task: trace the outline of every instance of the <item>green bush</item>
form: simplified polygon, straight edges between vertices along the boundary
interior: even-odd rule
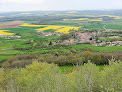
[[[111,59],[113,57],[117,60],[122,60],[122,53],[120,52],[116,52],[106,53],[92,52],[87,50],[85,51],[84,51],[80,53],[65,53],[63,52],[61,53],[57,51],[54,51],[50,53],[44,55],[42,54],[37,54],[27,55],[23,55],[17,56],[13,58],[7,60],[3,65],[4,68],[13,68],[17,67],[18,68],[27,66],[25,65],[33,64],[31,63],[35,60],[39,62],[46,62],[50,64],[52,63],[56,64],[60,66],[71,66],[79,64],[81,65],[85,63],[87,63],[88,60],[91,60],[91,62],[97,65],[107,65],[109,64],[109,60],[107,59]]]
[[[115,59],[111,59],[113,60],[109,60],[110,65],[106,65],[103,70],[100,71],[98,67],[94,64],[92,64],[89,60],[88,63],[81,66],[77,66],[71,71],[67,73],[63,73],[57,65],[53,64],[44,63],[40,63],[36,61],[31,64],[32,65],[27,66],[24,68],[17,69],[17,68],[10,70],[8,70],[0,71],[0,92],[121,92],[122,90],[122,62],[120,61],[115,61]]]

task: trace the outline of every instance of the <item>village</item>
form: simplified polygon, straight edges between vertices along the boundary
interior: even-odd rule
[[[6,39],[14,39],[21,38],[21,36],[19,36],[7,35],[0,34],[0,37]]]
[[[114,38],[112,39],[117,38],[121,38],[122,36],[121,34],[111,34],[106,37],[100,36],[97,35],[105,33],[108,32],[106,33],[113,32],[122,32],[122,30],[110,30],[110,29],[105,31],[99,32],[101,31],[87,33],[87,32],[82,33],[80,30],[80,32],[76,32],[72,35],[75,36],[75,37],[76,38],[72,39],[73,38],[64,40],[61,42],[57,41],[53,42],[50,43],[53,45],[58,45],[56,44],[66,45],[70,45],[78,43],[84,43],[82,44],[89,43],[94,46],[122,46],[122,40],[118,40],[108,41],[101,41],[102,39],[109,38]],[[44,32],[37,31],[37,33],[41,33],[41,37],[54,36],[61,36],[65,34],[58,33]]]
[[[122,34],[110,34],[105,37],[106,36],[99,36],[97,35],[106,33],[115,32],[122,32],[122,30],[112,30],[108,29],[104,31],[86,32],[77,31],[79,32],[75,32],[71,35],[75,38],[66,39],[61,42],[57,41],[53,42],[50,43],[53,45],[61,44],[62,45],[70,45],[78,43],[82,43],[84,44],[88,43],[94,46],[122,46],[122,39],[118,40],[115,39],[117,38],[121,38],[122,36]],[[37,36],[41,37],[56,36],[60,36],[64,35],[63,33],[59,33],[55,32],[51,33],[53,32],[47,32],[37,31],[35,32],[40,35]],[[0,38],[1,37],[5,39],[17,39],[22,37],[20,36],[8,35],[4,35],[0,34]],[[112,38],[116,40],[110,41],[106,41],[101,39],[107,39],[105,38],[109,38],[113,39]]]

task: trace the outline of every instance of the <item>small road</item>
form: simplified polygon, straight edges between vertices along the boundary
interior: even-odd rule
[[[107,30],[106,27],[107,24],[106,23],[103,27],[103,29]]]
[[[0,49],[1,50],[13,50],[13,48],[7,48],[5,49]]]

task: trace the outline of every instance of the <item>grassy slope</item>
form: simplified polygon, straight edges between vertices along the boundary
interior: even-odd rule
[[[106,28],[109,29],[115,29],[122,30],[122,25],[120,24],[110,24],[106,25]]]
[[[81,49],[87,46],[97,51],[103,52],[107,52],[118,51],[122,51],[122,47],[121,46],[117,46],[107,47],[93,46],[89,44],[84,44],[82,45],[73,45],[72,47],[73,49],[77,49],[81,48]]]

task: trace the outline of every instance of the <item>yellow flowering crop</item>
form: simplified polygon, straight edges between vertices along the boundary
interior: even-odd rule
[[[89,21],[103,21],[102,18],[98,18],[96,19],[89,19]]]
[[[36,29],[37,30],[43,31],[51,29],[57,30],[55,29],[63,28],[63,26],[51,26],[49,25],[44,28]]]
[[[38,30],[43,31],[51,29],[56,30],[58,30],[54,32],[65,33],[69,33],[70,28],[71,29],[78,30],[79,28],[80,27],[76,27],[64,26],[46,26],[48,27],[37,29],[35,30]]]
[[[76,11],[68,11],[70,12],[66,12],[69,13],[79,13]]]
[[[93,19],[85,18],[81,18],[77,19],[63,19],[64,21],[73,20],[80,20],[93,21],[103,21],[102,18]]]
[[[63,28],[56,31],[54,32],[65,33],[67,34],[71,32],[68,31],[71,29],[78,30],[80,28],[78,27],[71,27],[67,26]]]
[[[14,33],[5,32],[9,30],[0,30],[0,34],[7,35],[14,35]]]
[[[22,26],[32,27],[36,27],[47,26],[45,25],[34,25],[27,23],[23,23],[25,24],[19,25]]]
[[[40,28],[35,30],[43,31],[51,29],[56,30],[55,32],[64,33],[69,33],[70,28],[71,29],[77,30],[81,27],[74,27],[66,26],[62,26],[48,25],[32,25],[28,23],[24,23],[24,24],[20,26],[23,26],[33,27],[37,27],[46,26],[44,28]]]
[[[80,18],[78,19],[71,19],[74,20],[87,20],[89,18]]]
[[[120,19],[120,16],[116,16],[110,15],[99,15],[102,16],[114,17],[114,19]]]

